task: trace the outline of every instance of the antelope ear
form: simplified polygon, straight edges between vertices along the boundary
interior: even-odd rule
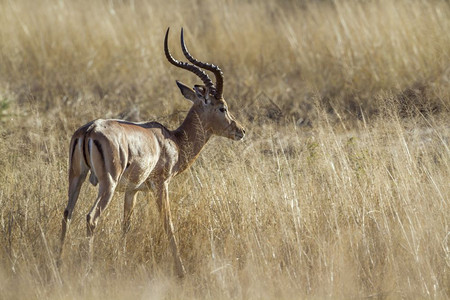
[[[209,90],[206,86],[200,85],[195,85],[194,88],[196,94],[198,99],[202,100],[204,104],[208,104],[211,103],[210,94],[209,95]]]
[[[197,97],[196,92],[189,87],[182,83],[177,80],[176,83],[180,90],[183,96],[187,99],[193,102],[194,102],[198,101]]]

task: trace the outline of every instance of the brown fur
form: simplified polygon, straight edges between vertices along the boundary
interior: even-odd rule
[[[65,237],[82,184],[90,170],[90,183],[99,185],[98,197],[87,216],[87,235],[89,239],[89,260],[91,264],[93,235],[101,213],[106,209],[112,198],[115,191],[119,190],[125,192],[123,228],[124,234],[128,231],[137,191],[154,190],[162,220],[171,245],[176,268],[179,276],[183,276],[185,271],[178,249],[171,218],[168,194],[168,185],[171,179],[189,167],[195,160],[212,135],[218,135],[237,140],[244,138],[245,131],[242,126],[236,122],[228,112],[225,100],[210,97],[209,90],[203,86],[196,86],[195,91],[182,84],[177,82],[182,94],[194,103],[181,126],[173,132],[157,122],[136,123],[119,120],[95,120],[79,128],[72,137],[70,147],[71,151],[70,155],[68,203],[63,215],[60,252],[61,258]]]

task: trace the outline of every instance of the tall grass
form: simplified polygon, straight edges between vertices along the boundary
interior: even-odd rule
[[[448,1],[223,1],[186,2],[174,1],[21,1],[0,1],[0,102],[9,104],[0,107],[0,299],[40,298],[72,299],[125,298],[333,298],[368,297],[387,298],[450,297],[450,210],[449,113],[450,96],[450,6]],[[178,93],[174,79],[190,84],[197,83],[193,77],[167,64],[161,47],[166,27],[172,26],[170,43],[176,57],[183,57],[178,48],[178,29],[184,25],[189,48],[196,57],[220,65],[225,73],[225,94],[231,110],[248,129],[248,138],[238,143],[215,137],[191,169],[173,180],[169,191],[179,246],[189,274],[182,282],[175,278],[169,248],[152,194],[140,194],[126,243],[121,239],[122,195],[118,194],[102,217],[96,234],[93,272],[85,274],[85,216],[97,192],[87,182],[82,189],[67,240],[63,268],[56,268],[54,250],[58,244],[62,214],[66,203],[68,141],[73,130],[93,118],[118,117],[143,120],[156,119],[174,129],[189,106]]]

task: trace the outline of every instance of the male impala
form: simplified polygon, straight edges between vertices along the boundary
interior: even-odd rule
[[[153,189],[157,197],[157,203],[171,247],[178,275],[183,276],[185,271],[178,249],[171,217],[168,193],[168,185],[171,179],[189,167],[195,160],[212,135],[217,135],[240,141],[244,136],[245,130],[228,111],[227,104],[222,96],[223,88],[223,74],[219,67],[198,61],[190,55],[184,42],[183,31],[181,29],[181,46],[184,54],[191,64],[178,61],[171,56],[168,47],[169,28],[167,30],[164,43],[165,54],[169,62],[177,67],[190,71],[199,77],[205,85],[196,85],[191,89],[180,82],[176,82],[183,96],[194,103],[185,119],[178,129],[172,131],[157,122],[137,123],[112,119],[100,119],[87,123],[75,132],[70,142],[68,203],[63,216],[59,259],[61,258],[64,241],[81,186],[90,170],[89,180],[94,186],[99,185],[99,192],[94,204],[87,216],[87,235],[89,239],[89,261],[92,260],[93,235],[101,213],[106,209],[116,189],[125,192],[123,227],[124,235],[128,230],[137,192]],[[209,77],[201,68],[213,72],[216,79],[215,86]]]

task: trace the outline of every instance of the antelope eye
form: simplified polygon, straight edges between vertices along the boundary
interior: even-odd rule
[[[222,107],[218,110],[220,110],[220,112],[224,113],[228,110],[226,108]]]

